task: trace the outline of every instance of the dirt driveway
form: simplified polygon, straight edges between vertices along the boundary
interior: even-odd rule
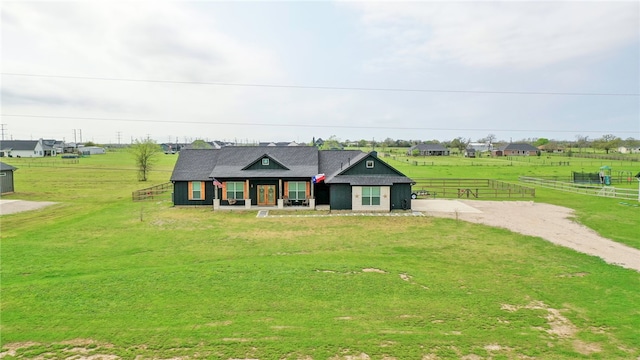
[[[460,220],[508,229],[512,231],[527,235],[540,237],[553,243],[570,248],[583,253],[599,257],[609,263],[640,271],[640,250],[616,242],[602,237],[592,230],[571,220],[574,215],[574,211],[568,208],[529,201],[485,201],[463,200],[437,200],[412,200],[412,210],[421,211],[427,215],[440,217],[453,218],[457,216]]]
[[[55,202],[38,202],[34,201],[14,200],[6,200],[2,199],[0,202],[0,215],[4,215],[33,210],[39,209],[48,206],[55,204]]]

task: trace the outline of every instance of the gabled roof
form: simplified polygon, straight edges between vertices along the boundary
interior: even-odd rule
[[[217,161],[219,155],[218,150],[208,149],[183,149],[179,154],[178,160],[175,166],[170,181],[206,181],[211,180],[210,178],[211,172]]]
[[[511,143],[506,145],[499,148],[499,150],[505,151],[503,150],[527,151],[535,151],[539,150],[535,147],[529,144],[525,143]]]
[[[0,163],[0,171],[13,171],[18,169],[8,164],[1,162]]]
[[[329,184],[334,183],[347,183],[353,186],[382,185],[392,185],[395,183],[412,183],[412,180],[394,168],[370,153],[364,153],[358,150],[338,151],[327,150],[319,152],[320,161],[321,165],[320,170],[326,174],[325,183]],[[349,170],[370,159],[375,161],[390,172],[385,174],[375,173],[367,175],[362,174],[354,175],[345,175]]]
[[[251,167],[262,161],[264,158],[269,159],[277,164],[281,167],[286,170],[290,170],[284,164],[273,156],[271,156],[267,153],[264,153],[264,154],[260,156],[252,162],[251,162],[243,168],[241,169],[243,170],[247,170]]]
[[[40,141],[37,140],[5,140],[0,142],[0,149],[3,150],[34,150]]]
[[[318,160],[317,149],[313,147],[261,147],[250,146],[246,147],[227,147],[217,150],[220,154],[215,166],[211,173],[211,177],[238,178],[252,178],[282,176],[283,177],[310,177],[317,174],[318,166]],[[244,170],[258,159],[266,155],[273,159],[277,159],[277,162],[287,169]]]
[[[447,150],[443,145],[439,144],[427,144],[423,143],[423,144],[414,145],[409,149],[412,150],[417,149],[421,151],[447,151]]]
[[[226,179],[277,178],[310,178],[320,173],[325,173],[325,183],[348,183],[354,185],[391,185],[395,183],[412,183],[410,179],[372,154],[368,154],[358,150],[329,150],[321,151],[314,147],[225,147],[221,149],[186,149],[181,151],[177,162],[171,177],[171,181],[208,181],[213,178],[220,179]],[[384,174],[374,170],[371,174],[346,174],[356,166],[361,166],[368,158],[376,161],[381,167],[375,170],[383,170]],[[282,167],[265,166],[262,170],[258,165],[265,156]]]

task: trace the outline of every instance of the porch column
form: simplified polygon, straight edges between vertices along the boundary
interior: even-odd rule
[[[277,206],[279,209],[283,209],[284,208],[284,204],[282,183],[282,179],[279,179],[278,188],[278,193],[279,195],[277,201]]]
[[[214,183],[213,187],[214,191],[213,205],[213,210],[215,210],[219,209],[220,205],[220,200],[217,198],[218,188]]]
[[[315,198],[314,195],[314,185],[315,185],[312,180],[311,182],[310,189],[310,199],[314,199]]]
[[[249,179],[248,178],[245,182],[245,190],[246,188],[245,197],[245,208],[249,209],[250,208],[251,208],[250,189]]]

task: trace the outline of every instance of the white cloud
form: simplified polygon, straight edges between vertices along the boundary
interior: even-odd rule
[[[596,56],[637,40],[640,26],[640,6],[638,2],[398,2],[357,2],[347,5],[359,11],[364,30],[371,38],[386,44],[387,55],[373,60],[369,67],[417,66],[435,62],[452,62],[471,67],[486,68],[493,67],[534,68],[591,55]]]

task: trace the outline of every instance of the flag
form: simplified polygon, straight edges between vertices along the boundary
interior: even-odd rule
[[[315,175],[312,179],[313,184],[318,183],[325,180],[325,174],[323,173]]]
[[[222,183],[215,179],[213,179],[213,184],[215,187],[222,188]]]

